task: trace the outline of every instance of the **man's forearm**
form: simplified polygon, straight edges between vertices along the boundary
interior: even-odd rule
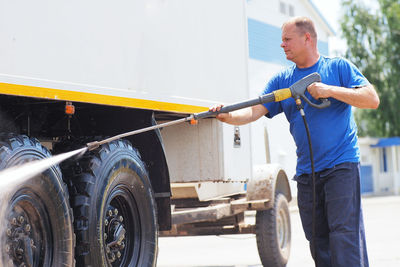
[[[255,105],[257,106],[250,107],[235,111],[223,114],[220,114],[216,117],[221,121],[229,124],[236,125],[243,125],[254,121],[266,114],[269,111],[262,105]]]
[[[348,104],[358,108],[365,108],[376,109],[379,105],[380,101],[378,96],[373,86],[372,85],[368,85],[357,88],[347,88],[335,86],[328,85],[321,83],[313,83],[307,88],[310,93],[315,99],[331,97]]]
[[[365,108],[374,109],[378,108],[379,104],[379,98],[375,90],[372,85],[368,85],[363,87],[355,88],[346,88],[333,86],[331,89],[331,97],[341,101],[358,108]]]

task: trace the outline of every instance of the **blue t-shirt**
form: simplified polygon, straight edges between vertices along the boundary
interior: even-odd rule
[[[331,102],[330,107],[323,109],[316,109],[307,104],[304,100],[302,101],[310,131],[312,142],[315,166],[315,171],[318,172],[344,162],[359,162],[359,151],[357,137],[357,127],[354,120],[350,105],[332,98],[328,98]],[[287,88],[302,78],[314,72],[320,73],[321,78],[321,82],[330,85],[339,86],[347,88],[353,88],[367,85],[369,82],[354,65],[345,59],[341,58],[330,58],[321,56],[316,64],[308,68],[298,68],[294,65],[277,74],[269,81],[262,94],[266,94],[278,89]],[[309,149],[307,136],[302,118],[293,98],[282,101],[264,104],[269,111],[266,116],[271,118],[280,113],[284,112],[290,124],[290,131],[293,137],[297,147],[297,162],[296,175],[307,174],[311,174],[311,164],[309,154]],[[306,91],[306,97],[316,104],[321,102],[315,99]]]

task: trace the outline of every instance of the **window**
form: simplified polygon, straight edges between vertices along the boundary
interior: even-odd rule
[[[280,2],[280,11],[282,14],[286,14],[286,3],[282,2]]]
[[[293,5],[289,5],[289,16],[293,17],[294,15],[294,9]]]
[[[279,9],[280,13],[281,13],[285,15],[292,16],[292,18],[295,14],[294,10],[294,6],[290,4],[288,4],[282,1],[280,1],[279,4]]]
[[[384,147],[379,150],[381,150],[380,167],[380,171],[385,173],[388,172],[387,163],[387,152],[385,147]]]

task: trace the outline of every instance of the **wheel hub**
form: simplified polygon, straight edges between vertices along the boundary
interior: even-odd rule
[[[279,210],[277,220],[278,236],[279,244],[281,249],[285,248],[287,244],[287,237],[288,227],[285,214],[283,210]]]
[[[22,267],[33,267],[33,255],[36,248],[32,234],[31,224],[28,222],[27,217],[24,213],[17,214],[13,213],[10,217],[6,230],[6,240],[5,251],[9,258],[9,265],[14,266],[14,265]]]
[[[124,219],[122,215],[118,215],[119,213],[118,209],[114,208],[109,208],[107,212],[106,218],[104,224],[105,226],[104,237],[106,245],[106,250],[107,258],[110,263],[113,263],[121,260],[124,253],[125,245],[125,235],[126,231],[123,223]]]

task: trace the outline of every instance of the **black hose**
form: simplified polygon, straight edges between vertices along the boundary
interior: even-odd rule
[[[318,266],[317,262],[316,247],[315,236],[316,238],[316,186],[315,167],[313,155],[312,144],[310,133],[307,121],[306,120],[305,113],[301,104],[296,106],[298,108],[303,119],[307,135],[309,147],[310,154],[310,158],[312,174],[312,197],[313,201],[312,206],[312,234],[311,247],[310,245],[312,256],[314,257],[315,265]]]

